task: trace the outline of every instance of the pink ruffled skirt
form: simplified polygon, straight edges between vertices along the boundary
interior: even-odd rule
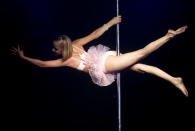
[[[100,86],[107,86],[111,84],[115,81],[117,72],[114,72],[110,73],[106,72],[105,65],[104,65],[106,58],[110,55],[115,55],[113,51],[109,51],[110,49],[110,48],[101,44],[100,44],[96,46],[91,46],[88,50],[86,54],[85,63],[86,64],[89,66],[89,74],[93,82],[94,83]]]

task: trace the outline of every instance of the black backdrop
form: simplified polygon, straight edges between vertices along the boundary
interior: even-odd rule
[[[9,49],[19,43],[24,51],[25,55],[34,58],[45,60],[57,59],[52,52],[52,41],[58,34],[67,34],[73,40],[87,35],[97,28],[110,20],[116,13],[116,2],[112,0],[40,0],[11,0],[7,1],[3,0],[1,5],[2,39],[1,45],[2,61],[2,100],[3,116],[2,118],[7,129],[12,128],[24,130],[36,129],[47,130],[62,130],[69,129],[70,131],[81,130],[86,130],[117,131],[117,112],[116,83],[104,88],[94,85],[87,74],[81,72],[67,67],[59,68],[40,68],[18,58],[10,53]],[[187,98],[171,84],[163,80],[148,74],[141,74],[130,71],[121,71],[122,100],[122,129],[125,131],[142,129],[140,128],[157,130],[162,128],[169,129],[179,129],[182,127],[189,128],[193,127],[193,119],[194,111],[192,106],[193,104],[194,86],[193,73],[194,52],[193,45],[194,23],[193,19],[195,12],[193,8],[193,3],[188,0],[168,0],[148,1],[140,0],[120,1],[120,13],[123,18],[121,25],[121,52],[123,53],[136,50],[164,35],[168,29],[175,29],[181,26],[186,25],[190,26],[184,34],[179,35],[142,61],[141,62],[147,64],[156,66],[161,68],[174,76],[179,76],[183,77],[185,84],[189,91],[189,98]],[[98,39],[91,42],[85,46],[86,51],[91,46],[99,43],[104,44],[115,50],[116,28],[113,27]]]

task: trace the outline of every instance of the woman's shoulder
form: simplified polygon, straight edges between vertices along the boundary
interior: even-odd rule
[[[77,43],[73,41],[72,44],[73,47],[78,47],[76,48],[84,49],[84,47],[82,45],[78,44]]]
[[[86,52],[83,46],[79,44],[73,42],[72,45],[73,49],[78,50],[82,52],[85,51]]]

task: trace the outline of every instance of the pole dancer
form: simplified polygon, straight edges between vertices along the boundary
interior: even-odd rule
[[[67,66],[84,72],[89,74],[91,78],[94,83],[100,86],[107,86],[111,84],[115,81],[116,77],[116,73],[122,70],[127,69],[139,72],[149,73],[168,81],[174,85],[177,88],[182,91],[184,95],[189,96],[186,88],[181,77],[174,77],[170,75],[162,70],[156,67],[140,63],[139,61],[158,49],[168,41],[178,35],[186,31],[187,26],[184,26],[175,30],[169,30],[165,35],[142,48],[132,52],[121,53],[118,57],[116,51],[112,50],[108,47],[104,45],[100,44],[90,47],[86,53],[84,46],[88,43],[104,34],[109,28],[121,22],[122,18],[121,16],[116,16],[108,22],[94,31],[88,35],[80,38],[73,41],[66,35],[62,35],[58,37],[58,39],[53,41],[54,46],[53,51],[57,55],[61,55],[62,58],[54,60],[45,61],[29,57],[23,54],[25,53],[20,48],[20,46],[12,48],[12,53],[27,61],[40,67],[58,67]]]

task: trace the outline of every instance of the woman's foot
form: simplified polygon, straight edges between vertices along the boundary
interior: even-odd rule
[[[173,84],[179,89],[180,89],[185,96],[188,96],[188,92],[185,86],[181,77],[176,77],[175,79],[174,77],[174,81]]]
[[[186,31],[185,30],[189,27],[188,26],[184,26],[179,28],[175,31],[171,29],[169,30],[168,31],[167,35],[171,38],[172,38],[177,35],[182,33]]]

